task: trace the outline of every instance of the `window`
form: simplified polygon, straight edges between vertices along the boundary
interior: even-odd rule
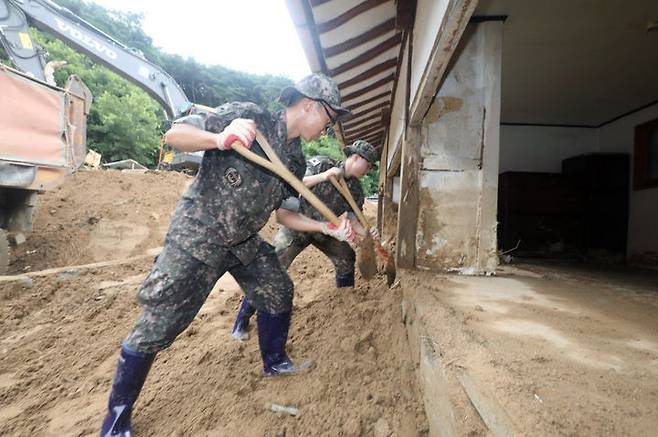
[[[634,169],[634,190],[639,190],[651,188],[658,188],[658,119],[635,127],[635,146]]]

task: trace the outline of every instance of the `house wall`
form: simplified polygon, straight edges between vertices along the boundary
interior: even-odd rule
[[[404,122],[407,82],[410,82],[410,99],[412,103],[415,97],[422,92],[421,83],[425,72],[437,47],[441,34],[442,27],[449,19],[446,14],[453,8],[461,7],[461,1],[451,0],[418,0],[412,37],[412,56],[410,77],[407,79],[407,63],[408,47],[406,47],[400,76],[398,80],[394,105],[391,111],[391,124],[389,129],[390,135],[388,158],[388,165],[390,165],[400,146],[404,128]]]
[[[455,54],[456,58],[424,120],[422,127],[421,160],[419,180],[421,207],[419,213],[416,240],[417,253],[416,266],[435,270],[459,271],[463,273],[482,273],[494,271],[497,263],[496,246],[496,215],[498,156],[499,151],[500,65],[502,41],[502,22],[489,22],[475,25],[469,25]]]
[[[551,172],[557,173],[561,172],[561,161],[567,158],[584,153],[591,153],[597,151],[597,135],[595,129],[587,128],[544,127],[532,126],[510,126],[502,125],[501,130],[500,164],[499,173],[512,171]]]
[[[562,159],[586,153],[629,153],[632,167],[634,156],[634,130],[636,125],[658,118],[658,105],[657,104],[599,128],[577,128],[526,126],[501,126],[500,168],[499,173],[510,171],[560,172]],[[627,254],[629,260],[645,264],[651,256],[651,252],[658,253],[658,233],[654,230],[658,219],[658,188],[633,191],[632,186],[633,168],[631,174]]]

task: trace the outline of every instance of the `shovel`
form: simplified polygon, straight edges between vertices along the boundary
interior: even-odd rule
[[[268,160],[258,155],[247,148],[241,143],[237,141],[232,144],[232,149],[250,161],[271,171],[286,181],[295,189],[332,224],[339,226],[340,220],[330,209],[285,166],[262,133],[257,130],[255,139],[270,160]]]
[[[335,177],[331,176],[330,181],[338,191],[342,194],[354,211],[363,227],[368,230],[367,236],[371,236],[369,231],[370,227],[369,223],[365,216],[354,200],[344,179],[337,180]],[[396,268],[394,260],[391,254],[384,248],[379,239],[370,238],[370,244],[374,244],[377,251],[384,260],[384,268],[387,278],[387,284],[388,286],[392,285],[396,277]]]

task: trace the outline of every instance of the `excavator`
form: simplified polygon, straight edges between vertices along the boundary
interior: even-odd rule
[[[0,42],[13,66],[0,64],[0,185],[0,275],[5,274],[9,264],[10,244],[20,244],[32,230],[32,217],[38,193],[53,189],[62,183],[65,177],[78,169],[83,163],[86,153],[86,120],[92,101],[91,92],[77,76],[71,76],[63,88],[56,85],[53,78],[54,61],[47,62],[47,53],[32,40],[28,32],[29,26],[47,32],[138,86],[159,102],[170,119],[176,119],[199,106],[192,104],[176,81],[160,67],[147,60],[140,51],[127,47],[69,10],[49,0],[0,0]],[[203,157],[199,154],[174,152],[161,149],[161,166],[174,169],[197,167]]]

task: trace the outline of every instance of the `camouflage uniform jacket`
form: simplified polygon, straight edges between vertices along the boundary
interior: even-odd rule
[[[354,218],[353,211],[349,204],[330,182],[326,181],[315,185],[312,188],[313,193],[323,201],[327,206],[331,210],[338,216],[345,212],[349,213],[351,218]],[[340,162],[326,156],[317,156],[309,159],[306,164],[306,176],[315,175],[323,172],[333,167],[339,167],[344,169],[344,162]],[[357,177],[346,178],[347,185],[355,201],[359,208],[363,208],[364,198],[363,190],[360,182]],[[300,201],[300,212],[305,215],[314,219],[322,221],[327,221],[315,208],[302,198]]]
[[[287,183],[269,171],[249,161],[234,151],[211,150],[205,151],[198,173],[176,207],[166,241],[176,244],[196,258],[210,265],[215,264],[227,255],[227,251],[234,254],[244,265],[249,264],[254,258],[262,241],[258,233],[268,220],[272,212],[280,207],[283,200],[299,195]],[[305,164],[300,139],[295,139],[288,144],[285,111],[273,115],[253,103],[234,102],[220,106],[211,114],[201,112],[178,119],[175,123],[187,123],[211,132],[219,133],[235,118],[248,118],[254,120],[258,128],[268,140],[284,164],[299,178],[304,174]],[[250,149],[262,157],[266,156],[255,141]]]

